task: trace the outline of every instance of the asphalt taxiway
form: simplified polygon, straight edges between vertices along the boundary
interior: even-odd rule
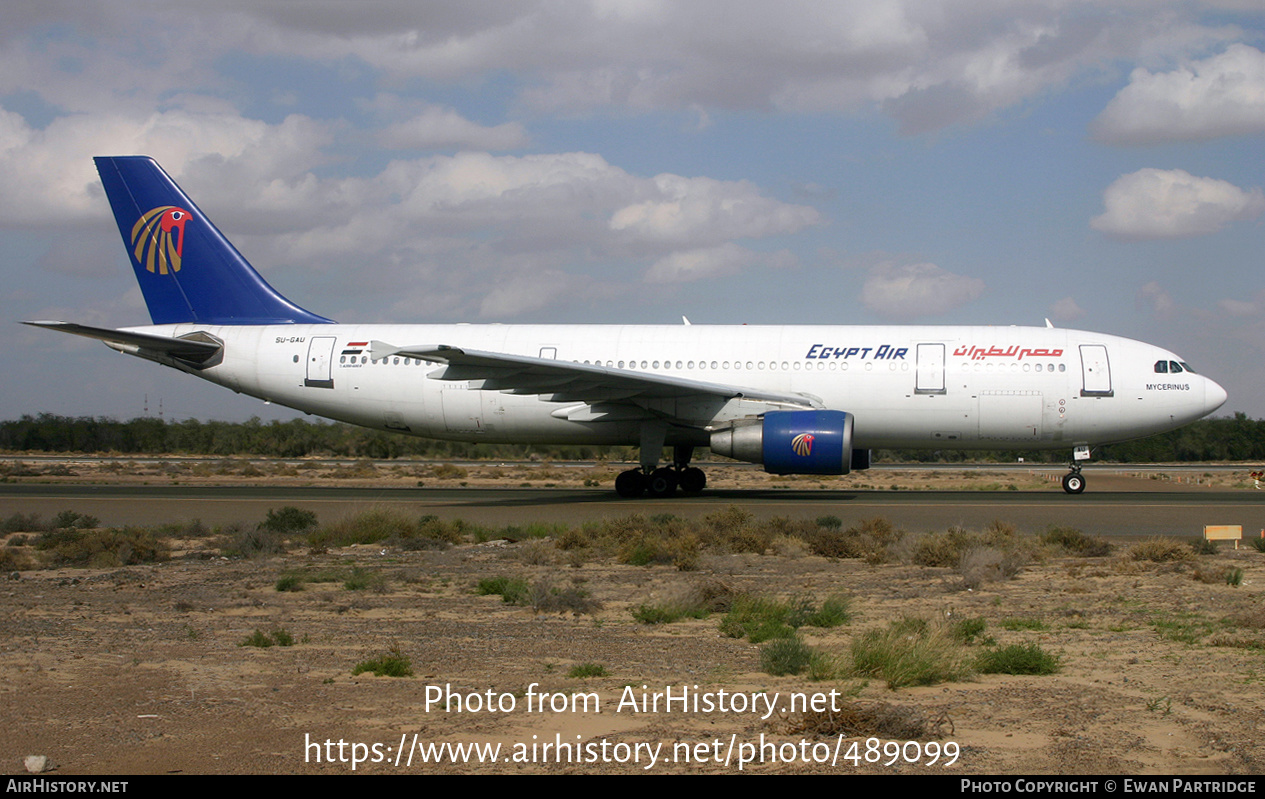
[[[90,514],[106,525],[148,525],[198,519],[211,526],[234,522],[252,523],[263,518],[269,509],[290,505],[314,511],[325,521],[372,509],[390,509],[418,515],[429,514],[496,527],[537,522],[577,523],[632,514],[696,517],[736,504],[760,518],[780,516],[798,519],[834,515],[847,524],[878,515],[909,531],[943,530],[954,524],[977,530],[994,520],[1007,521],[1024,531],[1039,532],[1051,525],[1066,525],[1100,536],[1198,536],[1206,524],[1239,524],[1248,538],[1265,529],[1265,491],[1222,490],[1175,487],[1170,490],[1093,490],[1073,497],[1053,488],[1047,491],[945,491],[709,490],[692,497],[620,499],[612,491],[600,489],[275,487],[265,486],[68,485],[29,483],[0,484],[0,519],[16,513],[38,513],[46,519],[65,509]]]

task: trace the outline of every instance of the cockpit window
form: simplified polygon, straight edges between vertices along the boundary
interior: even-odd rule
[[[1154,369],[1155,373],[1164,374],[1168,373],[1168,362],[1165,360],[1160,360],[1155,363]]]
[[[1169,369],[1170,373],[1181,373],[1183,370],[1180,364],[1174,361],[1169,361]]]
[[[1185,362],[1181,362],[1181,366],[1185,369],[1184,370],[1191,373],[1195,373],[1195,370],[1189,366],[1189,364]]]

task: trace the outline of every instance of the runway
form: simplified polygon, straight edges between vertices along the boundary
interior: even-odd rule
[[[0,519],[16,513],[37,513],[46,519],[65,509],[97,516],[104,525],[150,525],[198,518],[208,525],[260,521],[270,508],[292,505],[314,511],[323,522],[375,508],[398,510],[413,515],[432,514],[496,527],[541,521],[573,524],[637,513],[649,516],[666,513],[693,518],[736,504],[762,519],[776,516],[813,519],[826,515],[838,516],[845,524],[880,515],[907,531],[935,531],[955,525],[978,529],[994,520],[1004,520],[1027,532],[1041,532],[1051,525],[1067,525],[1100,536],[1198,536],[1207,524],[1240,524],[1248,537],[1265,528],[1265,492],[1180,488],[1144,491],[1100,490],[1072,496],[1056,491],[892,491],[778,490],[710,490],[693,497],[624,500],[605,489],[469,488],[360,488],[334,487],[70,485],[19,483],[0,485]]]

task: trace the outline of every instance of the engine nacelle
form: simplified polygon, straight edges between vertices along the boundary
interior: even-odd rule
[[[710,441],[712,451],[731,458],[761,464],[768,472],[776,474],[808,474],[841,475],[849,473],[856,459],[863,460],[868,467],[868,451],[859,459],[852,448],[853,414],[841,411],[822,410],[818,411],[774,411],[764,414],[763,418],[735,422],[731,427],[713,432]]]

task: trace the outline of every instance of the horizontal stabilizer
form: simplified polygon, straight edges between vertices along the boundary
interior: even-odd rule
[[[100,340],[110,345],[148,350],[195,363],[204,363],[220,352],[223,345],[212,340],[205,334],[192,334],[201,338],[176,338],[129,331],[95,327],[60,321],[28,321],[23,324],[49,329]]]

